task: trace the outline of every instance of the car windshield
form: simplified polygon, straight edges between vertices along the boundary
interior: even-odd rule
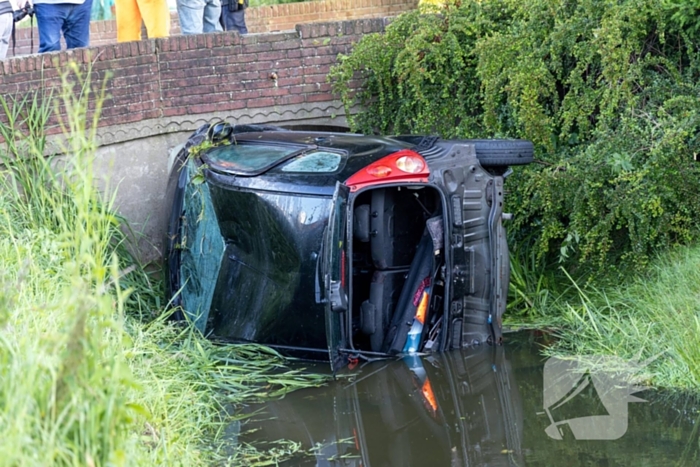
[[[268,168],[288,158],[301,150],[306,149],[306,146],[284,144],[243,142],[238,142],[233,144],[216,147],[206,152],[203,157],[212,168],[227,172],[239,174],[258,174],[264,172]]]

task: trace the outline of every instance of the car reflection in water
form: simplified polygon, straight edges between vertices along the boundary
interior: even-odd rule
[[[267,405],[264,412],[265,421],[248,423],[247,428],[257,428],[251,436],[264,440],[285,439],[300,442],[307,448],[313,448],[314,456],[306,459],[296,459],[289,465],[346,466],[471,466],[475,465],[508,466],[523,465],[521,442],[523,430],[522,406],[520,396],[502,346],[482,346],[475,348],[422,357],[408,356],[396,361],[375,362],[362,367],[351,381],[339,380],[322,391],[300,391]]]

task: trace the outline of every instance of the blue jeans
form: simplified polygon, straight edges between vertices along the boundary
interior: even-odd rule
[[[220,0],[177,0],[177,8],[180,24],[182,34],[198,34],[212,32],[223,31],[219,22],[221,7]]]
[[[53,4],[35,3],[34,5],[39,33],[39,53],[61,50],[60,37],[62,31],[68,49],[70,49],[89,46],[90,20],[92,0],[86,0],[81,4],[73,4],[69,3]]]

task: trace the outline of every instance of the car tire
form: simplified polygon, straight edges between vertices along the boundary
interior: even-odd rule
[[[477,158],[483,167],[504,167],[516,165],[526,165],[532,162],[534,158],[534,148],[532,142],[525,140],[514,140],[494,139],[492,140],[463,140],[468,144],[474,144]]]

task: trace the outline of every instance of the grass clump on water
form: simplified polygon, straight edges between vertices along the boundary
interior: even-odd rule
[[[323,378],[287,369],[281,357],[260,346],[215,346],[190,329],[171,325],[162,316],[147,322],[141,317],[158,315],[158,294],[150,277],[129,253],[123,223],[114,213],[114,197],[106,199],[96,191],[92,164],[96,149],[95,134],[103,95],[91,95],[88,75],[82,78],[76,64],[63,74],[63,91],[56,99],[36,94],[17,101],[0,98],[5,114],[1,126],[3,167],[0,177],[0,326],[0,456],[3,466],[32,466],[209,465],[213,462],[224,464],[231,451],[220,449],[227,415],[240,403],[261,400],[301,387],[322,384]],[[55,105],[64,111],[62,156],[44,157],[48,150],[44,130]],[[88,101],[95,107],[89,114]]]

